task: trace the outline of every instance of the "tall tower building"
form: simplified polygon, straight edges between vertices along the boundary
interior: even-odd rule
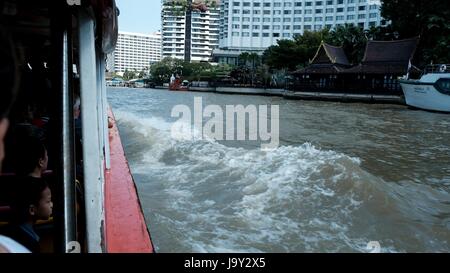
[[[301,34],[305,31],[315,31],[347,24],[353,24],[367,29],[373,26],[379,26],[382,20],[380,12],[381,5],[379,0],[222,0],[221,5],[220,36],[220,49],[215,52],[220,62],[230,62],[228,57],[237,55],[242,51],[252,51],[261,52],[281,39],[291,39],[296,35]]]
[[[169,0],[162,0],[162,58],[169,57],[180,59],[185,59],[186,57],[192,61],[196,62],[207,61],[211,61],[212,57],[212,51],[219,46],[219,27],[220,23],[219,8],[219,3],[217,0],[215,5],[209,6],[205,12],[194,9],[188,13],[182,10],[182,6],[176,6],[177,1]],[[191,31],[190,35],[186,35],[187,27],[189,23]],[[190,40],[186,44],[186,37]],[[187,13],[190,18],[185,18]],[[202,1],[194,1],[198,3]],[[190,56],[185,56],[187,54]]]
[[[149,68],[151,63],[157,62],[161,60],[161,33],[157,32],[150,35],[137,33],[123,32],[119,32],[119,35],[117,45],[113,55],[108,57],[108,70],[113,71],[118,73],[122,73],[126,70],[134,70],[141,71],[142,69]]]

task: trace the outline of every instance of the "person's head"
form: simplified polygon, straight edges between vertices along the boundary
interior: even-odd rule
[[[3,142],[8,128],[8,115],[15,98],[18,85],[18,69],[14,45],[11,38],[3,27],[0,26],[0,84],[1,82],[0,89],[0,170],[1,172],[1,167],[4,156],[4,146]]]
[[[47,170],[48,162],[48,157],[47,150],[43,144],[38,138],[34,137],[26,137],[19,142],[19,151],[16,157],[16,170],[18,175],[25,176],[31,175],[34,176],[39,177]]]
[[[81,108],[80,110],[81,102],[81,101],[79,97],[77,96],[75,96],[74,99],[73,114],[74,112],[74,119],[78,119],[80,116]]]
[[[38,220],[47,220],[51,217],[53,210],[51,191],[48,185],[44,179],[36,179],[26,178],[17,185],[16,184],[15,197],[12,203],[13,221],[19,224],[30,222],[34,223]]]

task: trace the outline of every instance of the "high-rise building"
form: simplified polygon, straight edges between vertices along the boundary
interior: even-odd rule
[[[281,39],[291,39],[296,35],[301,34],[305,31],[315,31],[347,24],[353,24],[367,29],[373,26],[379,26],[382,20],[380,12],[381,5],[379,0],[222,0],[221,5],[220,36],[220,48],[215,53],[220,62],[230,62],[228,56],[234,56],[242,51],[252,51],[261,52]]]
[[[151,35],[126,32],[119,32],[118,40],[116,48],[111,57],[109,55],[107,65],[109,71],[113,71],[117,73],[122,73],[126,70],[134,71],[132,70],[140,71],[146,68],[149,68],[152,63],[157,62],[161,60],[161,33],[157,32]]]
[[[219,4],[208,7],[207,11],[201,12],[198,10],[193,9],[189,18],[186,18],[186,14],[180,6],[174,6],[174,0],[162,0],[162,58],[169,57],[180,59],[186,59],[186,48],[190,53],[188,59],[195,62],[206,61],[211,61],[213,49],[217,48],[219,44]],[[188,43],[186,43],[186,29],[187,22],[191,27],[191,34]]]

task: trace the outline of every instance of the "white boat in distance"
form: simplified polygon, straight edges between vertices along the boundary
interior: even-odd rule
[[[443,65],[431,65],[426,68],[424,73],[419,80],[399,80],[402,87],[407,105],[417,108],[426,110],[444,112],[450,112],[450,65],[441,64]]]

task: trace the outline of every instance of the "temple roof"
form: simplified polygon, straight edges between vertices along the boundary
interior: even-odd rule
[[[311,62],[311,64],[321,64],[326,63],[344,65],[346,66],[351,65],[350,64],[346,55],[342,47],[337,47],[327,44],[322,41],[322,42],[317,51],[316,54]]]

